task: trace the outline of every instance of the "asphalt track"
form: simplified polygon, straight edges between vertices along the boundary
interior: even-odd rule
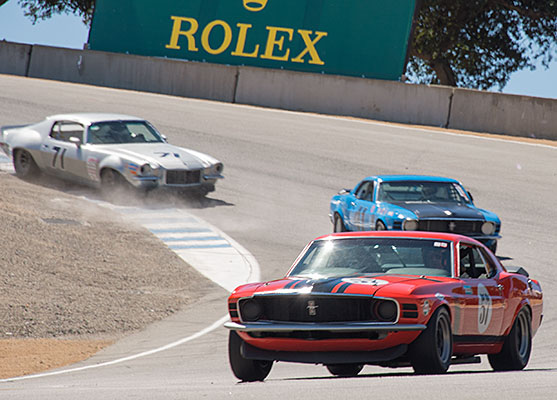
[[[0,123],[9,125],[37,121],[52,113],[86,111],[115,111],[141,116],[151,121],[175,144],[210,153],[224,162],[226,176],[206,206],[187,210],[223,231],[252,253],[259,263],[263,280],[281,277],[308,240],[332,230],[327,216],[329,198],[340,189],[352,187],[362,176],[391,173],[436,174],[458,178],[473,193],[477,205],[497,212],[503,221],[501,241],[498,252],[506,265],[522,265],[541,282],[545,296],[544,322],[534,341],[532,357],[526,371],[493,374],[484,358],[481,364],[453,366],[447,375],[414,376],[409,369],[391,370],[367,366],[357,378],[334,378],[321,366],[277,363],[265,383],[239,383],[230,372],[227,359],[227,330],[218,328],[182,344],[154,354],[107,366],[40,378],[0,383],[0,399],[174,399],[285,398],[327,399],[370,397],[388,399],[474,398],[543,399],[553,398],[557,389],[557,345],[553,342],[557,321],[556,223],[555,202],[557,195],[557,147],[449,133],[424,128],[404,127],[367,121],[322,116],[38,80],[0,75]],[[203,331],[226,313],[225,300],[227,293],[223,288],[205,297],[192,307],[119,342],[76,367],[106,362],[157,348]]]

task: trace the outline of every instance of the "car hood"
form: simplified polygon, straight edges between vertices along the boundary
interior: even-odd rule
[[[394,205],[408,210],[412,212],[420,219],[435,219],[439,218],[450,219],[454,218],[463,219],[484,219],[483,214],[478,209],[473,206],[460,203],[438,202],[440,203],[423,203],[401,202],[393,202]]]
[[[402,295],[400,296],[406,296],[410,294],[419,287],[428,286],[433,284],[444,283],[452,280],[452,278],[438,277],[421,277],[409,275],[385,274],[369,274],[365,275],[357,275],[320,279],[310,279],[299,277],[291,277],[279,280],[269,282],[256,286],[250,285],[250,289],[254,295],[319,294],[352,294],[377,296],[386,297]]]
[[[207,155],[191,150],[182,148],[165,143],[137,143],[133,144],[102,145],[102,149],[108,153],[138,162],[143,159],[144,162],[155,163],[166,169],[200,169],[209,167],[217,161]]]

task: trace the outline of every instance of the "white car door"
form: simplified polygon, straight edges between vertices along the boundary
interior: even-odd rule
[[[54,124],[49,135],[42,144],[41,153],[48,169],[56,175],[62,178],[80,181],[88,179],[85,150],[81,146],[84,136],[84,127],[80,124],[68,121],[59,121]]]

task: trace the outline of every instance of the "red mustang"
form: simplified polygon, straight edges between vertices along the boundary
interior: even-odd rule
[[[228,304],[231,321],[224,325],[230,330],[229,343],[229,359],[234,375],[242,381],[264,380],[271,370],[273,361],[324,364],[332,374],[339,376],[356,376],[366,364],[388,367],[412,366],[416,373],[445,373],[451,364],[480,362],[478,354],[487,354],[493,370],[521,370],[529,361],[532,339],[542,321],[542,289],[521,267],[517,272],[508,272],[484,245],[468,237],[445,233],[384,231],[334,234],[315,239],[302,252],[284,279],[240,286],[229,297]]]

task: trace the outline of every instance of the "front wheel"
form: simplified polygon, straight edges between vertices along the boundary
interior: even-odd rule
[[[28,151],[21,149],[14,151],[13,158],[13,163],[16,175],[22,179],[28,180],[33,178],[37,176],[40,172],[38,167],[35,161],[32,156]]]
[[[375,229],[377,231],[384,231],[388,229],[382,221],[377,221]]]
[[[449,368],[452,356],[453,338],[452,334],[450,317],[448,311],[443,307],[437,309],[428,323],[426,328],[414,342],[410,345],[410,354],[411,364],[415,372],[419,374],[436,374],[445,373]]]
[[[229,335],[229,360],[231,368],[235,376],[242,381],[250,382],[257,381],[263,381],[268,375],[272,367],[272,361],[254,360],[244,358],[241,353],[241,346],[243,341],[236,332],[231,331]]]
[[[336,214],[335,212],[334,221],[334,231],[335,233],[340,232],[346,232],[346,228],[342,219],[339,214]]]
[[[101,192],[103,197],[107,200],[113,200],[111,201],[119,200],[123,197],[128,198],[132,191],[133,187],[120,173],[112,169],[104,169],[101,174]]]
[[[325,366],[331,374],[336,376],[345,377],[353,377],[358,375],[363,368],[363,364],[331,364]]]
[[[490,364],[495,371],[500,371],[521,370],[525,368],[528,363],[531,351],[532,336],[531,333],[531,319],[530,314],[527,309],[523,308],[517,316],[510,332],[504,342],[501,352],[497,354],[489,354],[488,359]]]

